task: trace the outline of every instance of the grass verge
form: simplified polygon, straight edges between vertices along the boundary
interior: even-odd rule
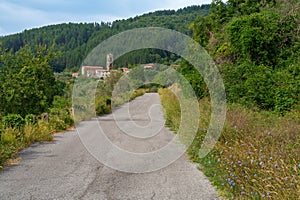
[[[199,102],[201,114],[199,130],[192,144],[188,149],[188,153],[191,160],[200,164],[200,168],[211,181],[218,190],[221,196],[226,199],[299,199],[300,193],[300,188],[299,184],[300,178],[300,110],[288,112],[285,116],[280,116],[274,113],[265,111],[256,111],[245,108],[239,105],[228,105],[226,124],[224,128],[217,144],[211,152],[204,158],[200,159],[197,154],[200,148],[210,120],[210,103],[208,99],[201,99]],[[180,105],[175,95],[167,89],[160,89],[159,92],[167,121],[167,125],[174,130],[178,130],[178,121],[180,121]]]
[[[52,141],[53,139],[53,132],[51,129],[51,124],[47,122],[41,120],[36,123],[37,124],[31,125],[33,124],[27,124],[20,128],[6,128],[2,131],[0,143],[0,166],[4,165],[8,159],[14,158],[19,151],[31,145],[32,143],[44,141]]]

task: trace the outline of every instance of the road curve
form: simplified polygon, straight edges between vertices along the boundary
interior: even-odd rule
[[[56,134],[54,142],[36,143],[19,153],[21,160],[18,164],[9,166],[0,171],[0,200],[13,199],[43,199],[72,200],[74,199],[109,200],[178,200],[219,199],[207,178],[183,155],[177,160],[166,167],[152,172],[144,173],[128,173],[115,170],[104,165],[92,156],[83,144],[82,140],[91,141],[93,140],[95,130],[91,125],[93,121],[81,123],[77,128],[81,130],[80,137],[76,130],[57,135]],[[98,119],[101,127],[111,141],[119,147],[128,151],[141,152],[154,151],[164,146],[174,135],[166,128],[154,130],[160,134],[153,136],[145,127],[153,117],[158,120],[154,123],[161,125],[163,119],[161,109],[153,109],[153,106],[161,105],[158,94],[147,94],[138,98],[114,111],[117,122],[113,121],[113,115],[102,116]],[[133,122],[144,128],[145,135],[139,135],[138,128],[133,131],[131,136],[151,137],[150,142],[143,141],[145,139],[138,138],[139,143],[135,140],[126,138],[120,133],[130,130],[131,122]],[[131,119],[122,118],[122,113],[128,112],[128,107],[131,111]],[[153,111],[149,115],[149,109]],[[123,127],[121,131],[118,126]]]

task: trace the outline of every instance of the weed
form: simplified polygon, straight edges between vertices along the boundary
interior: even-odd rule
[[[208,99],[204,98],[199,101],[201,114],[199,130],[192,144],[188,149],[188,153],[192,161],[200,163],[200,168],[210,179],[215,186],[220,190],[223,197],[229,199],[298,199],[300,195],[300,188],[299,184],[300,178],[300,115],[299,111],[292,111],[283,116],[267,111],[263,111],[247,109],[237,104],[228,106],[227,117],[226,123],[221,136],[213,151],[208,154],[205,158],[199,159],[198,154],[200,148],[208,126],[210,118],[210,104]],[[180,117],[180,108],[171,93],[166,90],[160,90],[161,101],[165,109],[166,119],[170,121],[166,124],[176,131]]]

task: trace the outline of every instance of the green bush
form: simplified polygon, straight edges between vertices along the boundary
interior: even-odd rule
[[[2,135],[1,133],[1,144],[15,144],[17,139],[16,138],[17,134],[18,136],[18,131],[16,129],[10,128],[6,128],[3,133]]]
[[[25,116],[25,124],[35,124],[37,121],[37,117],[36,116],[32,114],[29,114]]]
[[[6,128],[1,135],[0,148],[0,166],[4,164],[6,160],[11,158],[16,154],[20,147],[20,137],[18,140],[17,137],[19,135],[19,131],[18,129],[10,128]]]
[[[25,122],[25,121],[21,115],[17,114],[10,114],[8,115],[3,117],[2,119],[2,123],[5,129],[6,128],[10,128],[8,127],[15,128],[22,128],[24,126]]]
[[[71,107],[70,102],[67,98],[62,97],[58,96],[55,96],[52,107],[49,111],[50,119],[50,123],[52,127],[53,130],[58,131],[64,130],[74,125],[74,121],[71,114],[70,107]]]
[[[107,114],[111,112],[111,97],[102,97],[100,98],[96,98],[95,100],[95,104],[96,114],[99,115]]]

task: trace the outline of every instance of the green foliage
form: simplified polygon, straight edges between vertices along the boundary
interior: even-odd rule
[[[46,111],[50,107],[57,90],[54,75],[50,66],[49,65],[49,61],[56,55],[45,47],[41,46],[37,47],[37,52],[33,52],[29,45],[19,50],[15,55],[2,49],[1,52],[0,62],[4,65],[2,73],[0,77],[0,92],[1,90],[0,99],[0,111],[2,115],[11,114],[19,114],[24,117],[28,114],[39,114]]]
[[[206,84],[203,79],[202,76],[191,64],[184,60],[182,60],[180,64],[180,67],[177,68],[177,71],[184,76],[187,81],[189,82],[198,98],[202,98],[208,96],[208,90]]]
[[[292,65],[288,69],[280,69],[275,71],[270,67],[263,65],[258,66],[250,63],[245,63],[238,65],[226,66],[223,70],[223,76],[227,93],[227,99],[231,102],[240,103],[249,107],[255,107],[266,110],[272,110],[280,113],[284,113],[290,109],[299,102],[299,94],[300,90],[298,86],[300,77],[299,73],[295,73],[298,69],[298,67]]]
[[[50,114],[50,124],[52,128],[52,130],[59,131],[65,130],[70,127],[74,125],[74,121],[71,115],[71,104],[70,100],[64,97],[59,96],[55,96],[54,98],[53,105],[50,109],[49,116]]]
[[[300,100],[299,93],[299,50],[300,44],[299,29],[300,15],[299,13],[300,3],[292,0],[274,1],[273,0],[263,1],[258,0],[252,1],[245,1],[229,0],[226,4],[221,1],[217,0],[211,4],[211,12],[207,18],[199,17],[190,25],[194,32],[193,36],[200,44],[206,48],[219,66],[226,88],[228,102],[240,103],[246,106],[275,111],[282,114],[298,104]],[[199,80],[197,85],[192,83],[197,79],[191,69],[184,70],[183,64],[183,71],[187,71],[192,75],[185,75],[195,90],[198,96],[201,96],[205,90],[205,85]]]
[[[243,60],[248,59],[252,62],[257,65],[263,64],[265,65],[276,66],[278,63],[279,55],[281,50],[280,47],[281,42],[283,39],[278,35],[283,28],[280,24],[280,18],[279,14],[272,12],[260,12],[238,18],[234,18],[229,24],[227,30],[228,30],[229,40],[231,43],[231,47],[232,53],[237,55],[239,60]]]
[[[95,107],[96,115],[101,115],[110,113],[112,109],[112,106],[116,106],[124,104],[124,103],[134,99],[139,96],[143,95],[146,91],[147,90],[140,88],[141,89],[132,90],[129,86],[128,88],[128,83],[124,80],[122,76],[126,76],[122,73],[118,72],[113,72],[103,81],[99,81],[97,87],[95,95]],[[138,73],[134,75],[135,78],[137,74],[140,79],[139,73],[142,71],[136,70],[134,71]],[[114,91],[118,93],[114,96],[114,99],[112,99],[112,92]],[[116,91],[120,91],[119,93]],[[129,74],[130,75],[131,71]],[[113,100],[114,102],[111,101]]]
[[[3,48],[12,49],[13,53],[17,52],[26,45],[30,45],[31,48],[35,50],[37,45],[43,45],[50,46],[54,45],[54,52],[62,52],[59,56],[51,59],[50,63],[55,72],[60,72],[66,69],[79,68],[87,54],[100,43],[113,35],[129,29],[145,27],[161,27],[173,29],[190,35],[192,31],[188,29],[189,24],[198,16],[203,16],[208,14],[210,5],[203,5],[201,6],[192,6],[175,11],[173,10],[158,11],[146,14],[125,20],[117,20],[112,23],[73,23],[53,25],[43,27],[30,30],[26,30],[21,33],[2,37],[0,39],[0,43],[3,43]],[[150,58],[161,61],[165,59],[163,54],[158,51],[150,51],[150,55],[148,50],[141,50],[137,55],[137,57],[128,56],[115,62],[119,67],[137,63],[149,63]],[[157,59],[156,54],[160,55]]]
[[[25,122],[25,121],[22,117],[21,115],[17,114],[10,114],[8,115],[3,117],[1,122],[3,126],[4,130],[6,128],[22,128],[24,126]]]
[[[60,80],[59,89],[53,73],[49,62],[56,55],[45,47],[39,46],[35,52],[27,46],[13,54],[2,49],[0,56],[1,69],[0,74],[0,112],[2,116],[0,130],[1,137],[0,144],[0,167],[9,159],[14,157],[20,149],[24,148],[35,142],[42,141],[51,141],[53,137],[52,133],[58,131],[64,130],[72,126],[74,122],[71,116],[70,108],[71,108],[69,92],[70,80]],[[41,120],[42,116],[39,115],[43,112],[50,112],[50,122]],[[57,93],[62,96],[54,96]]]
[[[17,133],[18,135],[18,130],[12,128],[8,128],[1,134],[0,147],[0,166],[2,166],[6,160],[12,158],[17,152],[20,145],[17,139],[16,138]]]
[[[25,116],[25,124],[36,124],[37,120],[37,116],[36,116],[32,114],[29,114]]]
[[[203,139],[207,133],[207,128],[210,122],[210,116],[211,112],[210,103],[205,97],[199,101],[201,115],[199,119],[200,123],[198,132],[192,144],[187,151],[192,160],[201,164],[200,168],[218,189],[221,190],[222,197],[230,199],[260,199],[266,197],[272,199],[297,199],[300,195],[299,191],[300,165],[300,139],[299,135],[300,125],[300,120],[299,111],[293,111],[284,116],[280,116],[268,111],[254,111],[250,109],[246,109],[238,105],[230,105],[227,112],[227,120],[218,143],[210,153],[204,158],[199,158],[199,150],[201,147]],[[165,111],[165,116],[168,121],[167,125],[173,130],[177,130],[180,124],[180,107],[174,96],[171,92],[166,89],[161,89],[160,92],[161,101]]]
[[[50,128],[50,124],[47,122],[40,120],[35,124],[27,124],[20,128],[2,128],[2,131],[0,143],[0,166],[2,166],[9,159],[13,158],[17,154],[19,150],[26,147],[35,142],[44,141],[49,141],[53,140],[53,137],[52,132]]]
[[[164,116],[166,120],[166,125],[176,132],[179,128],[181,120],[180,118],[181,116],[180,104],[175,94],[170,91],[171,90],[164,88],[166,89],[159,89],[160,99],[161,97],[161,102],[163,106],[164,110]]]
[[[96,108],[95,107],[96,111],[97,116],[98,115],[109,114],[111,111],[111,97],[99,97],[101,98],[96,98],[95,102]]]

